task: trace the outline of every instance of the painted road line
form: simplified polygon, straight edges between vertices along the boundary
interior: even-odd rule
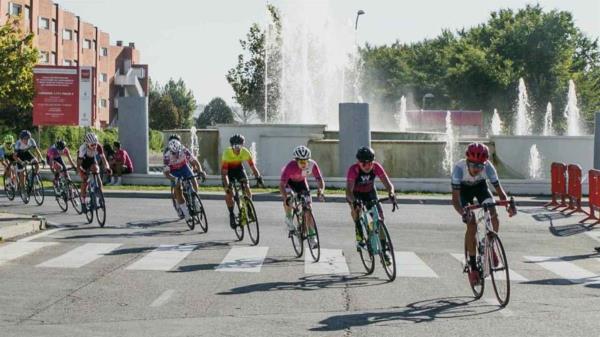
[[[155,300],[150,304],[150,307],[159,307],[163,305],[168,302],[171,298],[175,291],[176,290],[170,289],[164,292]]]
[[[330,274],[345,275],[349,275],[349,269],[344,255],[342,249],[325,249],[321,248],[320,253],[320,258],[318,262],[314,262],[309,252],[305,252],[305,273],[309,274],[332,275]]]
[[[56,242],[14,242],[4,245],[0,245],[0,265],[4,264],[8,262],[29,254],[33,253],[38,250],[49,246],[56,245]]]
[[[263,262],[266,257],[269,247],[232,247],[219,266],[215,267],[216,271],[227,272],[260,272]]]
[[[397,277],[413,277],[434,278],[438,278],[438,276],[417,254],[413,252],[403,251],[395,251],[395,255],[397,270]]]
[[[109,253],[119,247],[122,244],[110,243],[87,243],[72,250],[62,255],[39,264],[37,267],[60,268],[79,268],[94,261],[99,258]]]
[[[196,245],[160,245],[160,246],[126,268],[128,270],[146,270],[167,271],[172,269],[178,264],[198,246]]]
[[[528,281],[528,279],[514,271],[514,270],[509,268],[509,274],[511,281],[526,282]],[[464,266],[465,264],[464,254],[452,253],[451,255],[456,259],[462,263]],[[497,279],[500,280],[504,280],[506,279],[503,273],[501,273]],[[489,275],[486,279],[490,279]]]
[[[535,263],[545,269],[573,283],[584,283],[592,281],[598,281],[597,275],[589,271],[559,257],[529,256],[525,256],[525,259]]]
[[[53,228],[55,229],[46,230],[38,234],[33,235],[19,240],[16,241],[18,242],[28,242],[39,238],[44,237],[59,231],[66,229],[67,228]]]

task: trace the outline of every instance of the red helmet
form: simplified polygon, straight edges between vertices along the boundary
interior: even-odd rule
[[[479,163],[484,164],[489,158],[489,151],[487,146],[481,143],[472,143],[468,145],[466,152],[466,157],[468,161],[475,163]]]

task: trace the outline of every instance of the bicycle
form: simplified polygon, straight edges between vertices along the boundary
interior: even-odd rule
[[[106,219],[106,207],[103,192],[100,187],[100,177],[98,173],[92,173],[92,179],[89,178],[90,173],[88,170],[85,175],[88,176],[87,190],[87,194],[89,198],[89,201],[86,205],[85,214],[88,224],[92,224],[94,217],[94,212],[96,215],[96,220],[100,227],[104,227]],[[84,204],[83,200],[81,200],[82,209]]]
[[[82,213],[80,199],[80,195],[78,187],[74,184],[68,176],[68,171],[76,171],[73,168],[60,172],[58,180],[54,180],[53,183],[54,196],[60,208],[63,212],[67,212],[69,201],[78,215]]]
[[[391,199],[388,197],[372,201],[366,204],[364,202],[357,200],[358,205],[360,209],[359,216],[359,224],[362,228],[363,240],[357,247],[362,263],[366,270],[367,275],[373,273],[375,266],[375,256],[379,255],[381,263],[389,281],[394,281],[396,277],[396,263],[393,245],[391,237],[385,224],[379,216],[378,206],[381,202]],[[393,199],[393,204],[392,213],[399,207]],[[385,257],[387,252],[388,258]]]
[[[6,196],[10,201],[14,200],[18,186],[17,182],[15,166],[14,164],[10,163],[6,169],[9,173],[3,180],[4,189]],[[11,177],[12,174],[12,179]]]
[[[314,248],[309,242],[308,247],[314,262],[318,262],[320,258],[320,243],[317,225],[313,215],[313,213],[309,206],[310,195],[308,191],[306,194],[299,194],[291,192],[291,198],[293,213],[294,231],[290,232],[289,239],[290,237],[297,258],[301,257],[304,252],[304,246],[303,242],[310,237],[314,237],[316,240],[316,245]],[[308,233],[307,223],[309,219],[312,220],[313,228],[314,229],[313,233]]]
[[[468,205],[463,209],[471,216],[475,216],[473,211],[479,209],[483,210],[476,216],[477,228],[476,266],[479,272],[479,282],[470,286],[476,299],[482,298],[485,286],[485,279],[490,276],[496,297],[502,308],[508,304],[510,296],[510,278],[507,257],[502,243],[498,235],[494,230],[492,225],[491,218],[490,209],[495,206],[507,206],[511,208],[516,215],[516,205],[512,196],[509,200],[498,201],[491,203],[484,203],[480,205]],[[465,245],[465,262],[464,273],[468,273],[470,269],[468,262],[468,253]],[[499,282],[504,278],[504,286]],[[480,226],[483,221],[484,226]]]
[[[21,165],[22,165],[23,169],[17,169],[17,184],[20,196],[22,200],[25,204],[29,203],[32,193],[37,205],[40,206],[44,203],[44,187],[41,179],[39,175],[39,172],[35,172],[34,164],[28,161],[23,161]],[[24,181],[21,181],[19,173],[24,171]],[[29,170],[28,166],[33,166]]]
[[[245,228],[247,228],[247,230],[253,245],[258,245],[260,236],[259,227],[259,223],[256,214],[255,208],[251,199],[251,198],[242,193],[244,197],[240,198],[240,192],[241,186],[237,180],[233,180],[230,184],[230,188],[233,188],[235,206],[234,213],[236,224],[234,231],[239,241],[243,240]]]
[[[194,190],[191,182],[193,178],[200,177],[204,181],[204,177],[200,175],[196,175],[188,178],[178,178],[177,180],[178,184],[181,184],[182,191],[190,216],[190,220],[186,219],[186,222],[191,231],[194,229],[197,223],[205,234],[208,230],[208,224],[206,215],[204,207],[198,193]]]

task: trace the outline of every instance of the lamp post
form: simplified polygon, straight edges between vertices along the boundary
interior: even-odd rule
[[[357,13],[355,23],[355,30],[357,30],[358,21],[361,14],[362,15],[366,13],[362,10],[359,10]]]
[[[431,99],[435,97],[432,93],[427,93],[423,96],[422,101],[422,110],[425,110],[425,105],[426,99]]]

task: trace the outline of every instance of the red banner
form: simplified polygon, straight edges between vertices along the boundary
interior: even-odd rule
[[[35,66],[34,73],[35,97],[33,103],[33,125],[79,125],[79,80],[77,67]]]

